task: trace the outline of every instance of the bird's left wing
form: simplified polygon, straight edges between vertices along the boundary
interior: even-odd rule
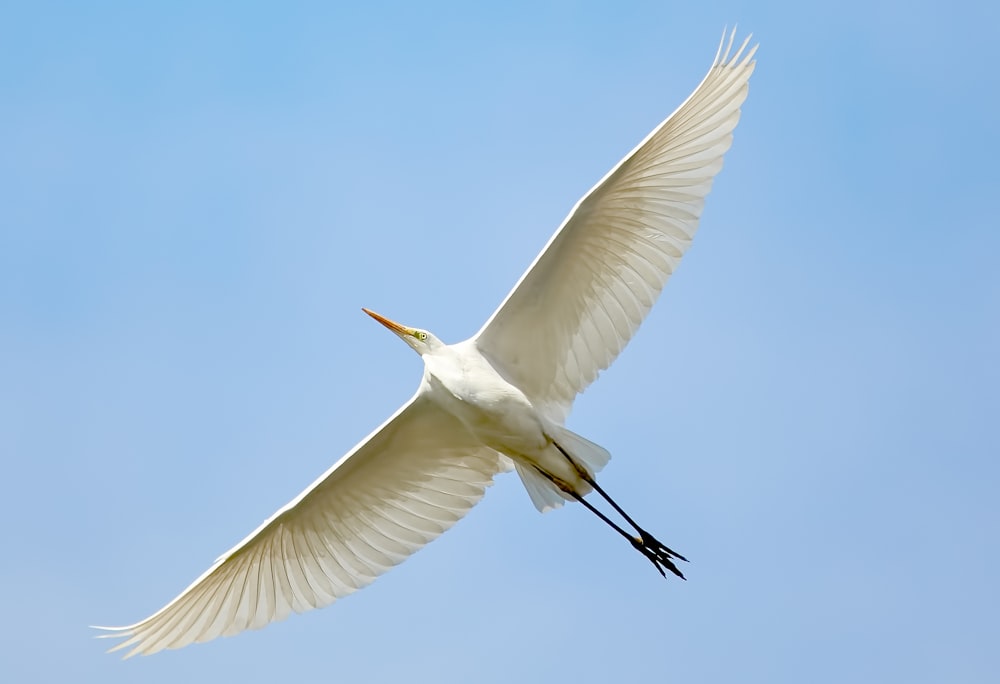
[[[505,468],[496,452],[476,444],[460,423],[418,394],[302,493],[226,554],[168,605],[146,619],[127,627],[103,628],[113,633],[101,636],[128,637],[111,650],[131,648],[127,657],[183,646],[262,627],[287,617],[291,611],[301,612],[326,605],[364,586],[448,529],[482,498],[494,475]]]
[[[574,398],[612,361],[631,338],[689,246],[697,226],[705,198],[728,150],[754,67],[755,46],[747,50],[749,36],[739,49],[732,53],[734,32],[725,51],[721,47],[709,72],[691,96],[580,200],[543,250],[474,339],[480,351],[501,367],[510,380],[541,406],[564,417]]]

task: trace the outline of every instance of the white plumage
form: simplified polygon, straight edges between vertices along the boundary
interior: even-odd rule
[[[598,513],[656,566],[680,574],[672,560],[684,559],[637,526],[599,487],[593,477],[609,459],[607,451],[562,427],[574,399],[610,364],[634,334],[693,239],[706,195],[729,147],[755,64],[748,38],[732,53],[734,31],[724,40],[707,75],[692,95],[583,197],[483,328],[470,340],[447,346],[427,331],[406,327],[368,311],[422,355],[426,366],[420,386],[411,400],[297,497],[219,559],[172,602],[148,618],[102,636],[126,637],[111,650],[131,648],[128,655],[149,654],[265,626],[296,612],[321,607],[364,586],[449,528],[480,500],[495,475],[514,464],[536,506],[542,511],[573,499],[598,512],[583,496],[596,489],[637,532],[633,535]]]

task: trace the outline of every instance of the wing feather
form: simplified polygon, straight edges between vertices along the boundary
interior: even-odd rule
[[[585,389],[628,343],[690,245],[698,224],[705,199],[729,149],[754,66],[755,46],[748,50],[749,36],[734,53],[735,31],[723,38],[710,71],[688,99],[580,200],[543,250],[474,339],[478,347],[526,394],[558,417],[565,417],[576,395]]]
[[[149,654],[265,626],[296,612],[322,607],[366,585],[449,528],[480,500],[495,474],[507,468],[496,452],[476,444],[461,425],[419,394],[302,493],[226,554],[174,600],[145,620],[129,626],[103,629],[124,640],[110,650],[131,649],[126,655]]]

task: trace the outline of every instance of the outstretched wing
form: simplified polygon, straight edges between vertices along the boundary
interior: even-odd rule
[[[703,203],[732,140],[753,69],[756,46],[747,51],[749,36],[732,56],[734,30],[725,49],[721,47],[707,75],[691,96],[580,200],[546,246],[474,339],[480,350],[502,368],[527,395],[556,413],[566,415],[574,399],[612,362],[634,334],[687,249],[698,226]]]
[[[221,558],[179,596],[153,615],[129,627],[101,628],[113,632],[101,636],[128,637],[111,651],[132,647],[126,657],[179,647],[262,627],[287,617],[291,611],[301,612],[320,607],[361,588],[448,529],[481,499],[495,474],[503,469],[498,453],[476,444],[462,425],[418,394],[302,493]]]

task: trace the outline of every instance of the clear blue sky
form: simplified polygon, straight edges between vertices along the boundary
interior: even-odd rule
[[[662,3],[503,3],[504,9],[470,9],[466,3],[314,4],[38,3],[0,9],[0,511],[5,519],[0,671],[9,682],[530,682],[993,682],[1000,667],[1000,509],[1000,312],[996,34],[996,3]],[[502,476],[482,504],[452,531],[365,590],[335,605],[256,632],[125,663],[105,654],[86,625],[131,623],[156,609],[377,425],[414,390],[422,369],[416,356],[359,310],[364,305],[455,342],[477,330],[579,196],[690,92],[708,68],[724,25],[735,22],[762,43],[749,99],[693,248],[634,342],[579,402],[569,424],[615,454],[602,482],[641,522],[691,559],[687,583],[661,580],[648,563],[578,506],[539,516],[514,476]]]

